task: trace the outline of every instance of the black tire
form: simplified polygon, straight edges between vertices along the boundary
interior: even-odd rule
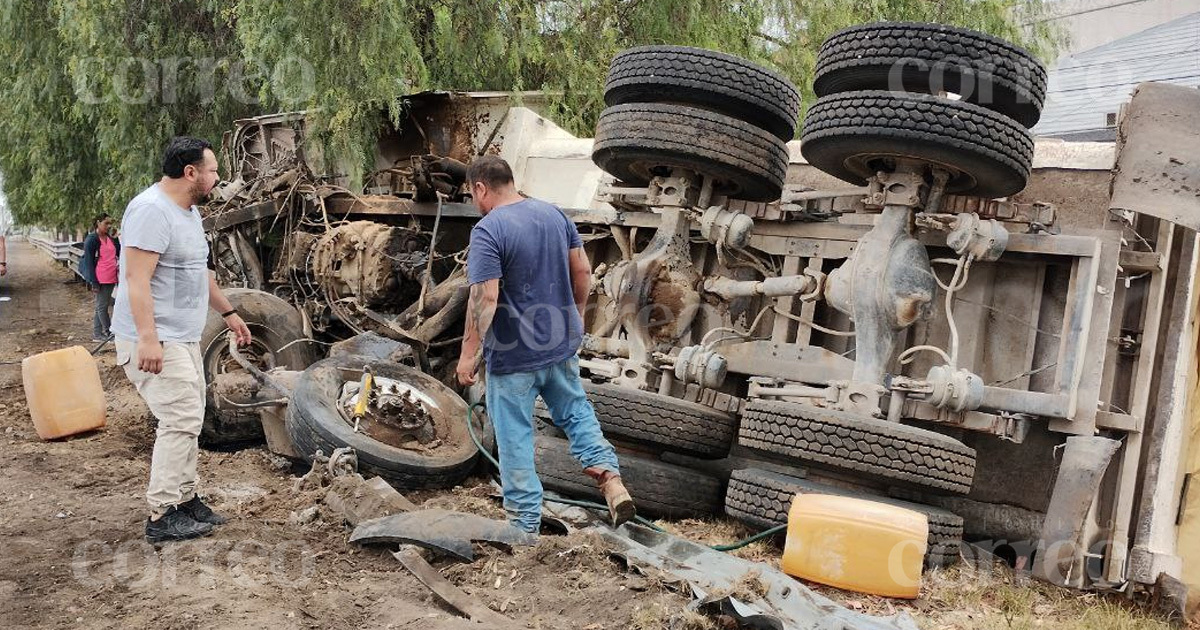
[[[619,458],[622,479],[634,500],[639,515],[661,518],[699,518],[713,515],[720,511],[724,495],[724,486],[722,481],[708,475],[632,453],[620,453]],[[535,439],[535,454],[538,475],[546,489],[556,491],[570,497],[576,497],[603,503],[603,499],[593,481],[582,472],[579,462],[571,456],[567,441],[539,434]]]
[[[766,529],[787,523],[792,501],[796,494],[815,493],[861,498],[913,510],[926,515],[929,526],[925,567],[945,567],[956,563],[959,558],[963,532],[963,518],[944,509],[812,482],[764,470],[751,468],[733,471],[727,488],[725,510],[729,516],[754,527]]]
[[[1047,87],[1047,70],[1031,53],[1005,40],[975,31],[941,24],[882,22],[855,26],[834,34],[824,42],[818,54],[813,89],[818,97],[847,92],[867,90],[888,90],[934,94],[944,91],[961,95],[963,101],[979,105],[1007,116],[1026,128],[1034,127],[1040,117]]]
[[[780,197],[788,163],[788,153],[785,143],[773,135],[753,125],[729,116],[682,105],[649,103],[619,105],[606,108],[601,114],[596,128],[592,158],[599,167],[628,185],[645,186],[654,176],[668,176],[673,168],[689,169],[714,178],[716,193],[751,201],[772,201]]]
[[[584,387],[605,435],[635,443],[659,447],[663,450],[707,458],[721,458],[727,455],[736,437],[737,419],[734,415],[699,404],[653,393],[605,384],[585,382]],[[539,399],[535,406],[535,416],[547,423],[554,424],[544,403]]]
[[[786,77],[739,57],[710,50],[679,46],[642,46],[625,50],[614,57],[608,72],[604,96],[606,106],[634,103],[669,102],[695,106],[727,115],[760,127],[786,142],[794,138],[801,102],[799,90]]]
[[[315,451],[322,450],[327,457],[336,448],[349,446],[356,450],[360,472],[367,476],[378,475],[402,490],[453,487],[470,473],[476,462],[477,450],[468,433],[465,422],[466,404],[450,389],[435,379],[412,368],[387,361],[364,361],[363,356],[326,359],[311,366],[299,377],[288,408],[286,427],[297,451],[310,463]],[[402,448],[378,441],[362,433],[356,433],[337,405],[343,383],[360,378],[364,365],[370,366],[376,378],[388,378],[411,384],[435,401],[442,413],[433,414],[436,436],[443,441],[433,452],[421,452]]]
[[[254,340],[250,348],[242,350],[243,354],[258,357],[259,367],[284,367],[291,370],[303,370],[320,358],[320,347],[316,344],[300,340],[306,339],[302,317],[294,307],[280,298],[260,290],[233,288],[224,290],[225,295],[251,330]],[[242,410],[218,409],[209,403],[200,437],[201,445],[218,446],[246,442],[261,442],[264,437],[257,409]],[[229,329],[220,315],[210,310],[203,330],[200,347],[205,370],[206,383],[211,384],[216,374],[242,371],[229,354],[226,333]]]
[[[837,94],[821,98],[810,109],[804,121],[801,152],[810,164],[840,179],[858,185],[865,185],[869,177],[881,170],[889,170],[888,160],[897,157],[910,157],[941,165],[955,174],[947,186],[947,192],[991,198],[1008,196],[1023,190],[1029,177],[1034,149],[1033,138],[1029,131],[1008,118],[979,106],[926,95],[865,91]]]
[[[747,405],[740,427],[739,444],[748,448],[782,457],[786,461],[849,471],[945,492],[966,493],[970,490],[975,467],[975,451],[952,438],[935,432],[869,417],[786,402],[754,400]]]

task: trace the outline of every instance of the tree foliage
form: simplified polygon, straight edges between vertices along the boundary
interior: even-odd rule
[[[602,106],[602,87],[609,60],[619,49],[640,44],[678,44],[714,48],[749,58],[783,71],[807,92],[818,46],[829,34],[850,24],[883,19],[941,22],[979,29],[1023,44],[1048,61],[1059,43],[1059,35],[1034,19],[1042,10],[1042,0],[525,0],[45,0],[0,0],[0,171],[6,176],[10,205],[18,222],[57,227],[82,226],[96,211],[120,212],[128,198],[157,177],[160,149],[171,135],[190,134],[217,141],[235,118],[283,110],[307,109],[328,152],[365,167],[369,142],[383,121],[401,116],[399,96],[423,89],[550,91],[554,119],[573,132],[588,135]]]

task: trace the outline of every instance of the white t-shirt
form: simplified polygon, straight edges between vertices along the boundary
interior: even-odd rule
[[[201,338],[207,315],[209,295],[209,277],[207,267],[208,249],[199,212],[195,206],[185,210],[163,193],[157,183],[142,192],[129,203],[122,218],[121,241],[123,251],[131,247],[161,254],[151,279],[150,288],[154,304],[154,317],[159,340],[166,342],[198,342]],[[119,258],[120,283],[117,288],[111,329],[117,339],[136,341],[138,336],[129,301],[128,282],[124,282],[127,254]]]

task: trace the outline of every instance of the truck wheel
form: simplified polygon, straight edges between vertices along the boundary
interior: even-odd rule
[[[466,477],[475,465],[477,449],[470,437],[465,422],[467,404],[444,384],[417,370],[395,363],[348,356],[323,360],[311,366],[299,377],[288,406],[286,428],[297,450],[309,462],[318,449],[328,455],[339,447],[353,447],[357,453],[359,469],[363,474],[380,476],[402,490],[452,487]],[[433,441],[423,444],[403,437],[391,426],[377,422],[357,433],[341,399],[344,384],[359,381],[364,366],[370,367],[379,384],[391,379],[424,396]]]
[[[913,158],[942,166],[952,173],[946,192],[992,198],[1011,195],[1025,188],[1030,172],[1034,147],[1031,133],[1010,119],[980,106],[924,95],[869,91],[836,94],[820,98],[810,109],[804,122],[801,151],[810,164],[840,179],[858,185],[865,185],[868,178],[880,171],[890,171],[896,158]]]
[[[646,456],[625,452],[618,455],[622,479],[634,500],[639,515],[673,519],[706,517],[719,512],[724,494],[723,483],[716,478],[685,468],[658,461]],[[603,499],[593,481],[583,473],[579,463],[570,453],[567,441],[539,434],[535,439],[535,456],[538,475],[545,488],[567,495],[603,503]]]
[[[754,125],[729,116],[682,105],[668,104],[635,104],[609,106],[601,114],[596,128],[592,158],[599,167],[628,185],[645,186],[654,176],[668,176],[674,168],[688,169],[715,178],[715,193],[751,201],[772,201],[780,197],[788,163],[788,153],[785,142]]]
[[[939,433],[874,418],[787,402],[756,400],[749,402],[743,415],[738,443],[751,449],[780,457],[782,462],[806,464],[849,471],[883,479],[946,492],[966,494],[970,489],[975,467],[975,451],[954,439]]]
[[[800,92],[786,77],[738,57],[710,50],[679,46],[640,46],[623,51],[614,57],[610,65],[604,95],[606,106],[634,103],[668,102],[694,106],[730,116],[764,129],[785,142],[794,138],[801,103]]]
[[[1039,120],[1046,92],[1047,74],[1043,65],[1029,52],[1007,41],[971,30],[940,24],[882,22],[851,27],[834,34],[824,42],[818,54],[813,87],[815,94],[820,97],[839,93],[866,90],[906,91],[933,94],[943,91],[960,95],[963,102],[976,104],[1005,115],[1027,128],[1033,127]]]
[[[728,515],[751,526],[764,529],[786,524],[793,499],[797,494],[811,493],[855,497],[910,509],[926,515],[929,525],[928,544],[925,560],[925,567],[944,567],[957,563],[963,532],[963,518],[944,509],[817,483],[759,469],[750,468],[733,472],[727,488],[725,510]]]
[[[223,292],[251,330],[253,337],[251,347],[241,349],[243,355],[263,370],[281,366],[291,370],[302,370],[321,357],[318,346],[305,340],[303,321],[296,309],[280,298],[259,290],[233,288]],[[263,435],[257,409],[235,410],[219,408],[210,399],[200,437],[201,443],[207,446],[217,446],[241,442],[262,441]],[[243,368],[229,355],[226,333],[229,329],[219,314],[209,310],[200,344],[206,382],[211,385],[217,375],[232,372],[242,372]]]
[[[708,458],[721,458],[727,455],[735,439],[737,428],[737,419],[734,415],[699,404],[653,393],[605,384],[585,382],[584,386],[605,435],[639,444],[659,447],[664,450]],[[540,398],[535,405],[535,415],[546,423],[554,424],[549,412]]]

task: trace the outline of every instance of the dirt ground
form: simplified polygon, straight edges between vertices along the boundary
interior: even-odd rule
[[[435,600],[383,547],[364,548],[346,543],[348,530],[328,512],[300,525],[293,515],[317,503],[318,493],[294,493],[292,466],[259,447],[230,452],[201,452],[202,489],[216,509],[233,518],[207,539],[154,547],[143,542],[144,489],[154,435],[150,418],[108,350],[97,355],[107,394],[108,428],[67,441],[43,442],[35,435],[21,384],[20,359],[38,352],[80,344],[90,347],[91,295],[63,269],[22,241],[9,243],[10,274],[0,281],[0,306],[0,592],[0,626],[18,628],[207,628],[211,627],[479,629]],[[478,545],[474,564],[433,561],[446,578],[513,621],[511,628],[594,630],[716,629],[713,621],[683,613],[688,600],[653,580],[625,573],[591,537],[579,535],[544,537],[537,547],[507,551]],[[885,615],[905,609],[925,628],[1052,628],[1147,629],[1168,627],[1115,600],[1068,592],[1029,582],[1004,570],[982,572],[963,568],[928,575],[921,597],[914,602],[895,602],[822,588],[821,592],[859,610]],[[473,511],[493,518],[501,515],[486,479],[478,478],[453,491],[417,493],[408,497],[421,505]],[[727,542],[750,533],[735,523],[692,521],[667,525],[679,533],[703,542]],[[773,543],[761,541],[736,553],[776,565],[780,551]]]

